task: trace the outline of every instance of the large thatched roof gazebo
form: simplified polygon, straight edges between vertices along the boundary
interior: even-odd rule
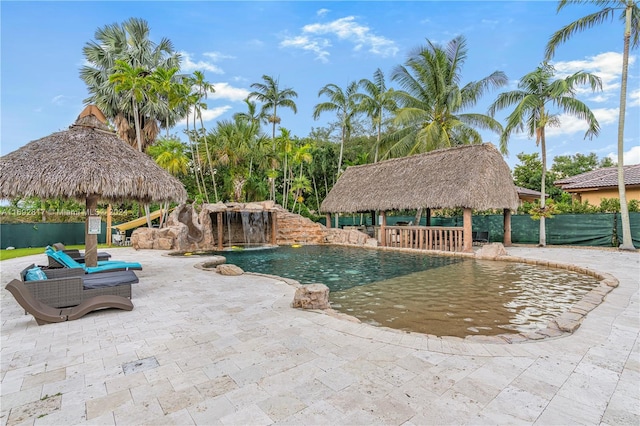
[[[182,202],[186,199],[187,193],[182,183],[156,164],[149,156],[136,150],[120,139],[106,125],[106,119],[99,109],[90,105],[80,115],[75,123],[67,130],[58,132],[32,142],[0,158],[0,199],[35,196],[42,198],[66,198],[86,200],[87,215],[86,238],[86,263],[90,266],[96,263],[97,235],[89,232],[90,217],[95,216],[98,200],[110,201],[135,200],[144,203],[174,201]]]
[[[464,227],[456,232],[447,233],[445,237],[437,233],[426,233],[424,245],[420,241],[420,230],[426,227],[414,227],[408,238],[415,239],[413,247],[431,247],[443,238],[451,238],[455,240],[436,247],[461,248],[465,251],[472,251],[471,226],[471,210],[503,209],[505,216],[505,245],[510,244],[510,211],[518,208],[518,196],[509,168],[499,151],[490,142],[480,145],[463,146],[389,160],[373,164],[349,167],[340,177],[321,205],[320,211],[327,213],[348,213],[380,211],[383,218],[381,225],[381,243],[385,245],[399,234],[390,234],[384,219],[386,211],[420,209],[460,208],[464,208]]]

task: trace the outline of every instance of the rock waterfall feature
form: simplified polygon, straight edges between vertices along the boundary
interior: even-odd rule
[[[377,246],[377,241],[358,231],[328,228],[307,218],[290,212],[270,201],[256,203],[202,204],[198,212],[194,206],[189,204],[181,204],[174,209],[163,228],[139,228],[133,232],[131,238],[132,246],[137,249],[154,249],[184,251],[206,251],[221,250],[238,246],[312,244],[333,244],[366,245]]]

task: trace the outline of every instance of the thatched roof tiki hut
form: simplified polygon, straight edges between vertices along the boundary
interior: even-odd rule
[[[439,150],[417,155],[389,160],[374,164],[349,167],[340,177],[321,205],[320,211],[328,213],[326,226],[330,226],[330,213],[350,213],[380,211],[383,219],[380,225],[379,241],[384,246],[390,246],[472,252],[472,210],[503,209],[505,228],[504,245],[511,245],[510,211],[518,208],[518,195],[508,166],[499,152],[491,143]],[[427,208],[427,226],[431,209],[452,208],[464,208],[463,227],[434,227],[426,226],[390,227],[386,225],[386,212],[394,210],[415,210],[421,208]]]
[[[34,141],[0,158],[0,198],[5,199],[34,196],[46,199],[60,197],[86,201],[85,257],[87,266],[95,266],[97,261],[97,236],[88,225],[95,219],[98,200],[113,202],[125,200],[135,200],[144,203],[174,201],[182,202],[186,199],[187,193],[182,183],[156,164],[149,156],[136,150],[120,139],[107,127],[104,115],[94,106],[88,106],[69,129]]]

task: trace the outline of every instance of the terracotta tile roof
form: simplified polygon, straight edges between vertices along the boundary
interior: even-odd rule
[[[516,189],[519,195],[536,196],[541,196],[541,192],[539,191],[533,190],[526,188],[517,186]]]
[[[618,183],[617,167],[610,167],[595,170],[578,175],[555,181],[554,185],[558,186],[565,191],[577,189],[598,188],[617,187]],[[636,185],[640,185],[640,164],[624,166],[625,186]]]

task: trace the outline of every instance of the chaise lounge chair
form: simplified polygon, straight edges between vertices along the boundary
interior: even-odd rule
[[[139,279],[133,271],[109,271],[100,273],[88,274],[81,268],[59,268],[51,269],[44,267],[40,268],[32,264],[21,271],[20,278],[26,287],[35,299],[46,305],[57,308],[76,306],[85,300],[95,296],[106,295],[115,295],[128,298],[132,298],[132,285],[138,283]]]
[[[74,307],[61,309],[52,307],[44,304],[35,299],[21,281],[15,279],[7,284],[6,289],[11,292],[18,303],[23,309],[34,317],[38,325],[75,320],[93,311],[108,308],[114,308],[130,311],[134,308],[131,300],[123,297],[110,295],[96,296],[86,300]]]
[[[142,266],[136,262],[110,261],[98,261],[97,266],[93,267],[89,267],[74,260],[67,254],[63,252],[54,250],[50,246],[46,246],[45,252],[49,260],[49,267],[58,268],[82,268],[87,273],[98,273],[107,271],[124,270],[142,270]]]
[[[76,249],[67,249],[64,244],[60,243],[53,244],[53,248],[57,251],[63,252],[69,255],[71,258],[80,263],[85,263],[85,254]],[[97,261],[107,261],[111,258],[111,254],[104,252],[97,252]]]

